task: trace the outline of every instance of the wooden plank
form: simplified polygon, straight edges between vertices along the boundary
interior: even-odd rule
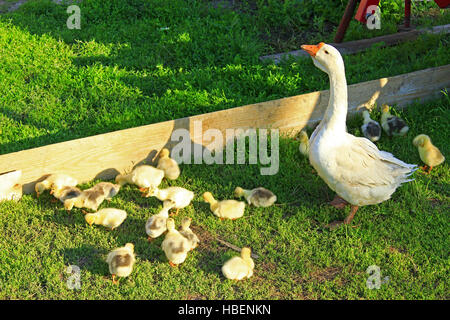
[[[281,99],[254,104],[195,116],[137,127],[55,144],[8,154],[0,155],[0,173],[15,170],[22,170],[22,182],[25,194],[33,192],[35,183],[50,173],[63,172],[73,176],[81,182],[86,182],[95,179],[111,179],[119,172],[130,171],[136,164],[152,160],[157,151],[164,147],[172,148],[179,141],[171,141],[171,135],[175,130],[181,128],[189,130],[191,144],[203,148],[211,142],[202,140],[202,135],[207,129],[216,128],[225,136],[228,128],[276,128],[285,133],[294,133],[309,125],[313,125],[320,120],[327,106],[329,98],[329,90],[324,90]],[[416,99],[425,99],[437,96],[440,90],[450,86],[450,64],[401,75],[356,84],[348,86],[349,94],[349,113],[355,112],[359,107],[385,103],[404,106]],[[197,121],[202,121],[202,130],[197,133],[195,129]]]
[[[431,34],[448,33],[450,32],[450,24],[438,26],[430,28],[426,28],[413,30],[382,36],[372,38],[341,43],[329,43],[339,50],[341,54],[352,54],[366,50],[376,43],[384,43],[383,47],[396,45],[397,44],[403,42],[415,40],[420,34],[427,33]],[[309,54],[302,50],[296,50],[291,52],[268,55],[260,57],[261,61],[267,60],[271,60],[276,64],[290,56],[297,57],[309,57]]]

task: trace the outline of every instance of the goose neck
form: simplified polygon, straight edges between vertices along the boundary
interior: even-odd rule
[[[340,130],[345,131],[346,123],[347,110],[348,106],[347,95],[347,85],[345,75],[345,70],[343,66],[329,72],[330,86],[330,98],[329,102],[324,119],[324,120],[327,125],[327,127],[331,127]]]

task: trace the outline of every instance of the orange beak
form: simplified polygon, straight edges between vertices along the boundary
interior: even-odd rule
[[[302,45],[301,48],[307,52],[308,52],[313,58],[316,54],[325,43],[321,42],[319,44],[315,45]]]

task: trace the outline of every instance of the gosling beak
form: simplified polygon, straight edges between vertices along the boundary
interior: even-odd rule
[[[312,57],[315,57],[316,54],[324,44],[323,42],[322,42],[317,45],[302,45],[301,48],[305,51],[309,53]]]
[[[54,191],[52,190],[54,189],[50,190],[50,195],[53,195]]]

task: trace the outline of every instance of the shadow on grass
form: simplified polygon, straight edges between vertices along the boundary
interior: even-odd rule
[[[90,273],[99,275],[104,276],[108,274],[108,267],[106,263],[105,258],[107,253],[106,250],[100,249],[91,245],[85,245],[85,244],[77,248],[68,248],[61,250],[65,265],[75,265],[79,267],[83,270],[88,270]]]

